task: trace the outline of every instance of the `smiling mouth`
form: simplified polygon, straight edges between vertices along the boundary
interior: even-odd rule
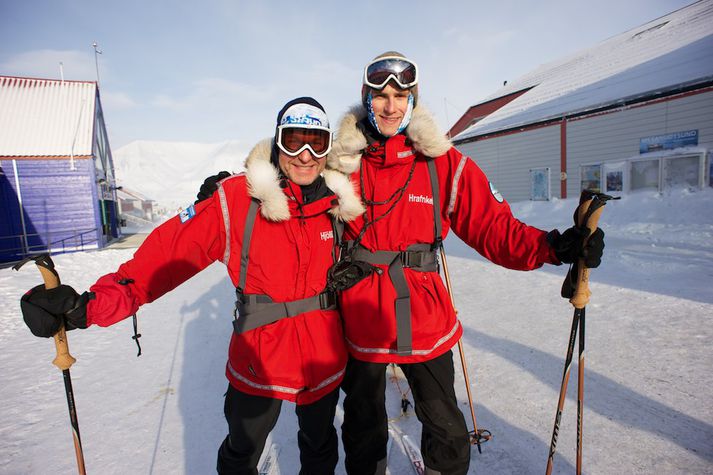
[[[299,169],[303,170],[307,170],[315,168],[315,166],[313,165],[301,165],[293,164],[292,166]]]

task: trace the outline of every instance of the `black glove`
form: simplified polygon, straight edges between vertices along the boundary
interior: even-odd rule
[[[554,250],[556,256],[561,262],[570,264],[575,262],[580,258],[584,258],[584,263],[587,268],[595,268],[600,265],[604,247],[604,233],[599,227],[589,237],[590,231],[585,226],[579,227],[573,226],[561,234],[556,229],[547,234],[547,241]],[[589,236],[587,242],[583,245],[584,240]]]
[[[21,299],[21,309],[25,323],[35,336],[48,338],[53,336],[59,329],[64,318],[66,330],[78,328],[87,328],[86,313],[87,302],[94,298],[94,294],[87,292],[80,295],[71,287],[66,285],[61,285],[48,291],[44,285],[38,285],[26,293]]]
[[[201,186],[198,194],[197,195],[197,199],[194,204],[196,204],[206,199],[210,198],[217,189],[217,183],[223,179],[232,175],[226,171],[222,171],[215,175],[211,176],[205,179],[205,180]]]

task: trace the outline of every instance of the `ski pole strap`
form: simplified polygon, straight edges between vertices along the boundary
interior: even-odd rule
[[[238,335],[285,318],[292,317],[314,310],[337,310],[337,298],[334,292],[326,290],[315,296],[287,302],[274,302],[268,295],[256,294],[242,294],[238,292],[238,298],[236,302],[237,317],[233,322],[234,330]]]
[[[353,260],[366,262],[373,265],[388,265],[388,273],[396,292],[395,307],[397,330],[397,355],[411,355],[412,351],[410,292],[404,273],[404,268],[408,268],[422,272],[439,272],[437,254],[430,244],[413,244],[404,251],[392,251],[378,250],[373,252],[361,246],[354,248],[351,255]]]

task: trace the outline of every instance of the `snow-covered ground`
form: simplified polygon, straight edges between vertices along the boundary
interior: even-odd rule
[[[713,473],[713,323],[713,189],[694,192],[679,190],[664,194],[640,193],[608,204],[599,225],[607,232],[604,263],[591,274],[592,299],[587,309],[584,427],[584,472],[594,474]],[[221,265],[216,264],[177,290],[140,310],[139,326],[143,355],[137,359],[130,319],[106,329],[94,328],[69,333],[70,348],[77,361],[71,370],[88,473],[213,474],[217,448],[226,432],[221,403],[227,383],[223,374],[231,328],[233,289]],[[572,316],[572,307],[558,295],[566,268],[552,266],[533,272],[508,271],[486,262],[451,237],[447,242],[456,303],[465,329],[463,340],[479,425],[495,435],[480,454],[473,449],[470,473],[503,474],[544,473]],[[0,372],[3,416],[0,420],[0,474],[75,473],[76,467],[61,373],[50,364],[55,354],[52,341],[34,338],[21,320],[18,301],[21,293],[40,282],[38,270],[29,265],[19,271],[0,269]],[[131,256],[132,250],[108,250],[54,256],[62,281],[82,290]],[[545,229],[569,227],[576,199],[513,204],[514,214],[524,221]],[[576,413],[576,363],[572,371],[555,462],[555,473],[574,473]],[[272,438],[281,446],[280,462],[283,475],[297,474],[296,421],[292,405],[287,402]],[[399,417],[400,398],[396,383],[388,383],[388,410],[401,430],[418,441],[421,433],[415,416]],[[393,444],[390,456],[391,474],[410,473],[401,445]],[[457,389],[469,427],[471,423],[462,374],[457,365]],[[337,473],[344,473],[341,460]]]

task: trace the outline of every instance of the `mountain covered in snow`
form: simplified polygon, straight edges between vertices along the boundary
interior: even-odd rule
[[[161,206],[170,210],[192,203],[204,179],[222,170],[226,170],[237,173],[244,169],[243,164],[251,145],[236,141],[228,141],[209,144],[185,142],[135,141],[113,152],[113,158],[118,185],[137,191],[154,200]]]

